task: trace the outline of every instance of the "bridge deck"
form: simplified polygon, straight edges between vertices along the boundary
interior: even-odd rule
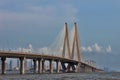
[[[88,64],[74,60],[66,58],[65,58],[54,56],[47,55],[35,53],[22,52],[18,52],[6,51],[0,51],[0,57],[13,58],[17,58],[24,57],[28,59],[40,59],[51,60],[58,61],[59,60],[63,62],[69,62],[76,63],[80,63],[84,65],[86,65],[90,67],[92,67],[96,69],[97,69],[97,68]]]
[[[40,59],[44,58],[46,60],[54,60],[54,61],[58,60],[68,62],[66,61],[71,62],[78,63],[78,61],[70,59],[60,57],[47,55],[34,53],[18,52],[4,51],[5,52],[0,52],[0,57],[13,58],[17,58],[24,57],[28,59]]]

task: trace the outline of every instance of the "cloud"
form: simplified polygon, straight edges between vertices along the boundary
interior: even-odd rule
[[[87,51],[86,47],[81,47],[81,49],[84,53],[85,52]]]
[[[62,55],[62,49],[53,48],[49,47],[44,47],[42,48],[38,48],[38,52],[39,54],[52,55],[61,57]]]
[[[67,21],[73,21],[75,16],[76,16],[77,10],[78,9],[73,6],[74,5],[69,4],[65,4],[61,3],[57,5],[53,5],[49,4],[42,6],[44,5],[34,5],[34,3],[30,3],[29,5],[23,6],[24,5],[15,6],[16,8],[14,11],[12,8],[13,6],[9,8],[5,8],[5,5],[1,6],[3,7],[4,7],[4,8],[0,10],[0,28],[4,29],[8,28],[6,29],[19,29],[16,27],[23,27],[21,28],[32,26],[44,26],[51,23],[56,22],[57,25],[57,21],[64,23],[62,22]],[[16,5],[20,3],[16,2]],[[7,6],[12,4],[6,4]],[[5,3],[4,0],[3,2]],[[62,8],[61,6],[62,4]]]
[[[44,48],[40,48],[39,47],[38,52],[42,54],[47,54],[48,52],[48,47],[42,47]]]
[[[106,52],[111,53],[112,51],[112,49],[110,45],[106,48]]]
[[[81,48],[82,52],[92,52],[93,50],[91,46],[86,47],[82,46]]]
[[[112,51],[112,49],[110,45],[108,47],[104,48],[98,45],[98,43],[96,43],[92,45],[87,47],[82,46],[81,49],[82,53],[83,52],[93,53],[91,52],[99,53],[111,53]],[[49,47],[41,47],[43,48],[38,48],[37,53],[42,54],[52,55],[56,56],[60,56],[61,58],[62,52],[62,47],[58,48],[60,47],[55,47],[57,48],[53,47],[55,48]],[[33,44],[29,44],[27,48],[21,48],[21,47],[16,50],[11,50],[13,51],[24,52],[29,53],[30,52],[34,52],[32,45]],[[56,53],[57,53],[57,54],[56,55]]]
[[[91,46],[86,47],[82,46],[81,48],[82,52],[90,52],[103,53],[111,53],[112,51],[112,49],[110,45],[109,46],[105,48],[99,45],[97,44],[99,43],[95,43]]]
[[[92,47],[94,51],[98,52],[102,52],[102,48],[103,47],[99,46],[96,42]]]
[[[16,50],[19,52],[25,52],[30,53],[28,52],[33,52],[33,49],[32,44],[29,44],[27,48],[21,48],[21,47]]]
[[[91,52],[93,51],[91,47],[89,45],[87,49],[90,53]]]

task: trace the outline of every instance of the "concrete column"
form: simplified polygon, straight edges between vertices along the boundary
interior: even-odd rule
[[[50,73],[53,73],[53,63],[52,65],[53,60],[48,60],[50,61],[49,65],[50,64],[49,68],[50,66]]]
[[[59,62],[61,61],[56,61],[56,72],[59,73]]]
[[[76,68],[75,72],[80,72],[80,69],[81,63],[78,63],[76,66]]]
[[[1,66],[2,70],[2,74],[5,74],[6,72],[6,68],[5,63],[6,57],[1,57],[2,65]]]
[[[35,59],[33,59],[34,67],[34,73],[37,73],[37,60]]]
[[[42,74],[44,71],[44,62],[46,61],[42,60]]]
[[[24,74],[25,72],[25,66],[24,68],[25,64],[24,66],[25,58],[25,57],[21,57],[20,60],[20,74]]]
[[[65,72],[70,72],[71,63],[66,63],[68,64]]]
[[[38,59],[38,73],[42,73],[42,59]]]

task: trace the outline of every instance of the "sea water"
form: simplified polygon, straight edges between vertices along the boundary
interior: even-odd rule
[[[12,74],[0,75],[0,80],[120,80],[120,73],[118,72],[102,72],[98,73],[94,72],[96,73],[66,73],[52,74],[47,74],[49,73],[43,74],[36,74],[30,73],[22,75],[18,74]]]

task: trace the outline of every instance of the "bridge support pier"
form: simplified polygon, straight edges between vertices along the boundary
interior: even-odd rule
[[[42,73],[42,59],[38,59],[38,73]]]
[[[56,73],[59,73],[59,62],[61,61],[56,61]]]
[[[20,74],[24,74],[25,72],[24,64],[25,58],[26,57],[22,57],[18,59],[20,59]]]
[[[81,67],[80,69],[81,66],[81,63],[79,63],[76,65],[76,69],[75,72],[80,72]]]
[[[2,74],[5,74],[6,72],[6,68],[5,63],[6,57],[1,57],[2,65],[1,64],[2,70]]]
[[[71,64],[69,62],[68,65],[65,71],[66,72],[70,72]]]
[[[37,59],[33,59],[34,67],[34,73],[37,73]]]
[[[53,63],[52,65],[53,61],[54,60],[49,60],[50,62],[50,67],[49,65],[50,69],[50,73],[53,73]]]
[[[80,65],[82,64],[79,63],[67,62],[68,65],[66,67],[65,63],[66,64],[65,62],[61,62],[62,68],[64,73],[65,71],[65,73],[68,72],[66,73],[71,72],[79,72],[80,70]],[[75,66],[76,66],[76,67],[75,68]]]

